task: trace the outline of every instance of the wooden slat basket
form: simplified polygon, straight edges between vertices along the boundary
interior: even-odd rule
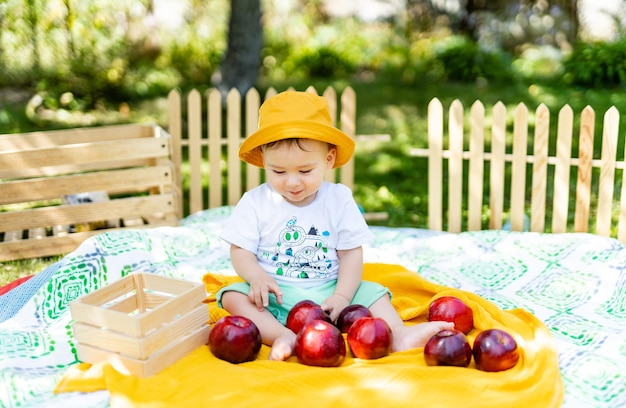
[[[118,125],[90,128],[0,135],[0,261],[54,255],[73,251],[80,242],[104,229],[167,225],[178,225],[179,194],[176,190],[171,152],[171,136],[156,125]]]
[[[207,305],[203,303],[206,293],[203,284],[146,273],[133,273],[102,288],[88,294],[70,303],[71,316],[75,321],[72,326],[77,345],[77,355],[81,361],[93,364],[108,359],[117,370],[141,377],[147,377],[156,374],[200,346],[207,343],[209,330]]]

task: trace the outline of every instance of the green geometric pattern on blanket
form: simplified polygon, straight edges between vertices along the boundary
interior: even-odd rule
[[[67,311],[70,302],[107,284],[107,269],[101,258],[97,256],[78,256],[69,259],[67,265],[56,274],[51,277],[49,281],[34,297],[34,301],[38,306],[40,317],[47,322],[55,321]]]
[[[623,327],[626,322],[626,248],[616,240],[577,234],[552,234],[516,233],[498,230],[456,234],[411,229],[374,227],[374,241],[364,249],[365,262],[399,263],[432,281],[447,286],[472,291],[506,310],[521,307],[542,318],[558,342],[560,368],[567,389],[565,407],[626,407],[626,340]],[[71,331],[68,304],[79,296],[93,291],[132,272],[139,271],[199,281],[205,272],[232,273],[227,245],[217,236],[233,207],[222,207],[189,216],[181,222],[181,227],[133,230],[100,234],[74,254],[64,258],[62,265],[24,308],[29,323],[18,328],[8,323],[0,331],[0,406],[46,406],[46,400],[67,366],[76,362],[75,342]],[[72,393],[54,396],[56,406],[77,406],[72,399],[85,401]],[[90,406],[106,406],[106,396],[89,398]]]
[[[617,331],[607,326],[583,317],[572,315],[569,311],[558,314],[546,320],[545,323],[555,336],[560,336],[572,343],[579,346],[594,348],[593,346],[600,344],[605,341],[609,334],[615,334]]]
[[[30,358],[30,359],[43,357],[53,352],[55,348],[55,341],[50,337],[48,333],[42,330],[16,330],[8,333],[0,331],[0,343],[4,352],[2,358]]]
[[[546,307],[555,310],[571,309],[587,302],[591,299],[601,282],[593,273],[569,269],[568,271],[557,264],[551,264],[535,278],[517,292],[517,295],[522,298],[527,299],[532,303]]]
[[[150,240],[143,239],[145,233],[141,230],[126,230],[122,233],[110,234],[101,234],[96,237],[97,241],[103,252],[110,256],[114,256],[139,250],[140,251],[150,251],[152,248]]]
[[[585,399],[598,403],[599,402],[611,406],[616,407],[621,405],[611,405],[619,396],[623,396],[626,391],[626,376],[623,367],[619,366],[615,361],[603,356],[593,353],[587,353],[576,360],[576,364],[572,364],[562,368],[563,377],[567,387],[578,389],[580,394],[585,396]]]
[[[474,292],[484,298],[490,301],[495,304],[502,309],[506,310],[510,310],[521,307],[532,314],[534,314],[533,310],[532,305],[521,305],[520,302],[514,303],[506,296],[501,295],[499,292],[495,292],[492,290],[478,290]]]
[[[578,247],[578,241],[573,237],[570,239],[565,238],[562,240],[557,241],[544,238],[549,238],[549,236],[538,236],[538,238],[541,242],[541,245],[534,245],[529,241],[517,241],[517,247],[521,250],[520,253],[526,253],[537,259],[550,263],[558,263],[559,260],[569,257]]]
[[[53,389],[61,378],[66,368],[61,369],[44,367],[44,368],[29,369],[23,370],[18,368],[8,369],[0,371],[0,394],[10,397],[11,405],[9,406],[22,407],[45,406],[50,403],[44,399],[41,390]]]
[[[596,312],[600,314],[604,314],[617,320],[622,320],[626,319],[626,296],[623,295],[626,293],[626,271],[622,270],[620,274],[612,296],[606,302],[596,309]],[[623,320],[620,324],[624,324]]]
[[[475,283],[483,287],[490,288],[496,290],[507,287],[512,283],[526,274],[528,266],[518,259],[496,259],[492,262],[486,262],[482,259],[467,263],[461,269],[464,275],[471,276]]]

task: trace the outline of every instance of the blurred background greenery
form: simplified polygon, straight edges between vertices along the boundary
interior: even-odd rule
[[[321,92],[328,84],[340,90],[349,84],[357,91],[357,134],[391,134],[391,143],[357,150],[356,198],[367,211],[387,211],[387,226],[426,226],[427,186],[415,182],[414,175],[424,171],[426,165],[409,156],[410,147],[425,147],[427,103],[436,96],[446,107],[456,98],[467,108],[478,99],[489,109],[500,100],[510,109],[522,101],[532,113],[541,102],[547,105],[555,117],[562,105],[569,104],[577,114],[588,104],[595,109],[599,130],[604,112],[612,105],[626,113],[626,32],[622,23],[626,1],[614,0],[593,3],[587,0],[220,0],[119,0],[111,3],[94,0],[0,0],[0,133],[136,122],[154,122],[167,128],[166,97],[170,90],[238,89],[243,92],[253,86],[263,91],[271,86],[279,90],[292,86],[301,90],[312,84]],[[623,153],[623,140],[617,150]]]
[[[0,5],[0,83],[3,99],[0,124],[3,134],[40,128],[101,124],[120,121],[163,120],[161,99],[173,88],[235,87],[245,92],[251,85],[261,88],[308,84],[362,84],[366,87],[388,93],[398,102],[420,102],[430,92],[461,97],[467,93],[488,103],[497,100],[551,101],[541,91],[546,85],[558,100],[561,89],[605,89],[615,94],[626,80],[626,38],[621,22],[624,1],[606,0],[603,4],[615,3],[614,14],[606,14],[614,29],[598,39],[590,35],[602,29],[603,22],[585,29],[580,26],[587,0],[364,0],[356,1],[334,0],[122,0],[108,3],[95,0],[1,0]],[[362,121],[362,133],[376,132],[383,121]],[[364,94],[359,105],[369,107],[370,98]],[[25,107],[17,102],[25,98],[29,102]],[[231,79],[232,70],[241,74]]]

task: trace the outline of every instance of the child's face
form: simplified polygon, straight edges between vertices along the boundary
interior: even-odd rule
[[[336,157],[336,148],[329,148],[328,143],[307,139],[300,139],[297,143],[293,141],[288,141],[276,144],[270,148],[263,149],[263,159],[267,182],[290,203],[299,206],[304,206],[312,202],[324,179],[326,170],[333,168]]]

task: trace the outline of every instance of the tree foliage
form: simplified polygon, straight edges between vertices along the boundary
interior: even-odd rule
[[[0,0],[0,86],[17,86],[36,90],[43,104],[54,109],[92,109],[106,103],[143,99],[163,95],[173,88],[204,88],[221,84],[224,90],[234,86],[244,91],[261,80],[265,83],[313,78],[360,79],[382,76],[404,84],[414,84],[423,81],[444,81],[509,80],[517,76],[552,75],[555,80],[568,79],[574,83],[588,85],[624,83],[621,45],[587,46],[582,43],[574,47],[577,23],[577,0],[459,0],[460,7],[453,7],[454,1],[407,0],[405,8],[386,18],[366,23],[355,17],[336,17],[325,9],[322,1],[227,0],[159,2],[160,7],[167,7],[165,20],[153,0],[121,0],[114,2],[95,0]],[[571,54],[567,64],[562,63],[563,56]],[[293,7],[285,11],[285,3]]]

